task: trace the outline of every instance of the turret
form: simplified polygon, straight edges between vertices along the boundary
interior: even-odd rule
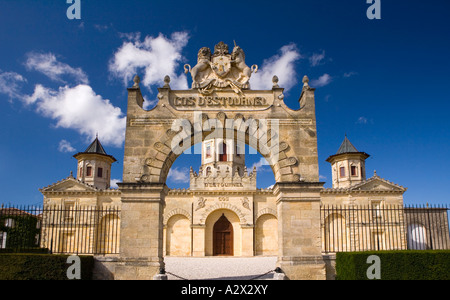
[[[330,156],[326,161],[330,163],[332,168],[332,172],[333,188],[348,188],[354,185],[362,182],[366,180],[365,161],[370,156],[366,153],[358,151],[351,143],[346,136],[338,151],[335,155]]]
[[[113,156],[107,154],[97,137],[88,148],[83,152],[75,154],[74,157],[78,160],[77,175],[77,179],[98,189],[106,189],[110,188],[111,166],[116,160]]]

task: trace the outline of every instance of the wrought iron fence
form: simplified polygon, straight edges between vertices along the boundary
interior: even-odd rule
[[[321,207],[321,219],[322,249],[326,253],[364,251],[395,250],[404,250],[411,249],[418,250],[441,249],[450,249],[449,221],[448,216],[449,207],[439,206],[408,206],[382,205],[377,202],[377,205],[361,206],[345,206],[325,205]]]
[[[362,251],[395,250],[414,249],[418,250],[435,249],[450,249],[450,243],[448,207],[440,206],[385,206],[381,205],[361,206],[331,206],[323,205],[320,210],[321,218],[322,250],[326,253]],[[6,207],[2,205],[0,211],[0,251],[20,251],[34,249],[48,249],[50,253],[73,254],[94,254],[98,255],[119,254],[120,234],[120,207],[105,207],[101,208],[88,206],[66,205],[37,207],[33,206]]]
[[[6,207],[2,206],[0,213],[0,250],[5,251],[20,251],[43,248],[52,253],[71,254],[119,254],[120,225],[120,209],[116,207],[109,207],[101,208],[85,206],[50,206],[38,207],[30,206]]]

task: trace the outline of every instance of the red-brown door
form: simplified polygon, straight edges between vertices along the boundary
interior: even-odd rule
[[[215,256],[224,255],[233,256],[233,229],[232,225],[223,214],[222,217],[215,223],[213,231],[213,255]]]

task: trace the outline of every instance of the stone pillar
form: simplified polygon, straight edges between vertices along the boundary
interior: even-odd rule
[[[205,255],[205,240],[206,238],[205,234],[206,226],[204,225],[199,224],[195,225],[192,225],[193,235],[192,256],[199,257],[204,257]]]
[[[163,212],[165,204],[165,198],[169,189],[165,184],[155,183],[120,183],[119,187],[122,194],[121,227],[121,231],[120,258],[115,270],[115,279],[124,280],[150,280],[154,278],[164,266],[163,253]]]
[[[245,257],[250,256],[254,256],[254,226],[251,224],[242,224],[241,227],[242,236],[241,241],[242,245],[241,256]]]
[[[320,192],[324,183],[317,183],[299,182],[297,183],[277,183],[274,187],[274,193],[277,197],[279,248],[277,267],[280,267],[290,280],[326,280],[326,274],[325,264],[322,255],[320,224]]]

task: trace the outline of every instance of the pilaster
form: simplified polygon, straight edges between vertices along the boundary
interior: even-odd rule
[[[325,263],[322,257],[321,250],[320,213],[320,192],[323,187],[323,183],[318,182],[314,183],[302,182],[296,183],[277,183],[274,187],[274,193],[277,197],[278,223],[279,250],[277,266],[281,268],[288,278],[292,280],[307,280],[326,279]]]
[[[165,184],[155,183],[119,183],[119,187],[122,194],[121,235],[121,239],[120,260],[116,268],[116,279],[129,280],[127,279],[149,280],[153,279],[154,275],[159,274],[159,269],[164,268],[163,251],[163,212],[165,204],[165,198],[169,189]]]

